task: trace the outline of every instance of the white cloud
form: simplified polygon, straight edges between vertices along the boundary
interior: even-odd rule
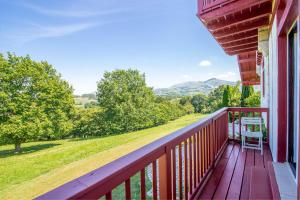
[[[94,22],[89,22],[85,23],[81,23],[69,24],[61,25],[49,26],[41,25],[33,23],[29,23],[22,31],[13,31],[15,32],[9,34],[7,37],[16,41],[20,43],[24,43],[32,41],[37,39],[44,38],[50,38],[61,37],[69,35],[95,27],[99,26],[104,25],[111,22],[96,23]]]
[[[199,64],[199,66],[203,67],[207,67],[212,65],[211,61],[207,60],[202,60]]]
[[[102,11],[98,9],[97,11],[88,10],[70,9],[54,9],[43,7],[36,5],[27,3],[25,4],[20,4],[23,6],[36,12],[44,15],[62,17],[86,17],[99,16],[115,14],[120,13],[126,11],[128,11],[128,9],[114,9],[106,10]]]

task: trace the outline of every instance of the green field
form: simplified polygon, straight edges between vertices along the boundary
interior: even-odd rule
[[[200,119],[204,115],[196,114],[192,114],[180,118],[165,125],[139,131],[124,134],[92,139],[73,139],[39,142],[35,142],[23,144],[23,152],[17,155],[13,153],[13,145],[0,146],[0,199],[31,199],[52,189],[60,185],[108,163],[120,157],[176,130],[192,123]]]

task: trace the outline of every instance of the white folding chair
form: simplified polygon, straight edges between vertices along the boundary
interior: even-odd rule
[[[243,127],[241,135],[242,135],[242,150],[243,152],[244,148],[256,149],[261,150],[261,155],[263,155],[263,142],[262,123],[262,118],[258,117],[242,117],[241,122],[242,127]],[[254,138],[258,139],[258,144],[248,143],[247,143],[246,139],[249,138]],[[248,127],[248,131],[246,127],[249,126],[249,125],[254,126],[254,131],[251,131],[251,127]],[[255,131],[255,127],[259,126],[259,130],[257,131]]]

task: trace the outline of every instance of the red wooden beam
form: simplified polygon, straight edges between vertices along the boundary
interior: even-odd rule
[[[242,81],[242,85],[260,85],[260,81]]]
[[[254,75],[252,74],[256,75],[256,71],[241,71],[240,73],[243,75]]]
[[[236,51],[245,49],[254,47],[258,47],[258,43],[256,42],[257,43],[248,44],[240,46],[227,48],[224,48],[225,51]]]
[[[241,59],[237,61],[241,64],[242,63],[255,62],[256,62],[256,58],[254,57],[251,58]]]
[[[248,31],[250,32],[245,32],[241,34],[237,35],[232,35],[225,38],[219,39],[217,39],[218,43],[222,45],[223,44],[225,44],[239,41],[247,39],[254,38],[252,37],[258,38],[258,30],[256,29],[257,30]]]
[[[257,9],[251,10],[250,9],[245,12],[240,12],[242,13],[235,14],[230,17],[223,18],[212,22],[207,25],[207,29],[211,31],[216,31],[241,24],[249,21],[256,20],[260,18],[267,17],[269,16],[272,10],[272,6],[271,2],[267,2]]]
[[[242,45],[254,43],[258,41],[258,38],[257,37],[253,37],[249,39],[245,39],[235,42],[227,43],[222,45],[223,48],[232,47],[240,46]]]
[[[248,1],[243,0],[235,1],[231,1],[231,2],[227,0],[228,1],[224,1],[228,4],[222,6],[219,4],[215,5],[215,8],[207,6],[207,8],[205,11],[202,7],[202,10],[198,10],[198,15],[201,19],[203,21],[206,23],[219,18],[223,16],[229,15],[233,13],[238,12],[245,9],[262,4],[268,2],[272,2],[272,0],[246,0]],[[199,1],[199,3],[203,3],[203,1]]]
[[[236,27],[228,29],[224,29],[216,32],[213,32],[214,37],[218,39],[219,39],[233,35],[234,35],[245,32],[253,30],[255,30],[260,27],[264,26],[269,25],[269,18],[267,17],[268,18],[263,18],[253,22],[249,22],[245,24],[240,25]]]
[[[252,48],[254,47],[250,48],[242,49],[241,50],[235,51],[227,51],[226,53],[230,55],[236,55],[242,53],[253,51],[256,51],[257,49],[257,47]]]

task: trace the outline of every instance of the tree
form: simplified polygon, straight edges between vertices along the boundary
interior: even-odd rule
[[[208,106],[207,111],[209,112],[213,112],[223,107],[223,94],[226,87],[225,85],[222,85],[220,86],[209,93],[208,98]]]
[[[191,100],[191,104],[193,105],[195,112],[200,113],[204,113],[207,106],[207,101],[208,101],[206,96],[203,94],[198,94],[194,96],[193,96]]]
[[[260,103],[261,98],[260,96],[260,92],[256,92],[252,93],[249,97],[245,99],[245,106],[250,107],[259,107],[261,102]]]
[[[241,97],[240,86],[240,82],[239,82],[234,86],[229,86],[229,106],[232,107],[236,107],[240,106],[241,102],[240,104]]]
[[[7,58],[0,54],[0,140],[4,143],[13,143],[17,152],[21,151],[21,143],[31,140],[41,139],[58,138],[68,134],[72,127],[72,118],[74,111],[74,102],[72,89],[66,81],[62,80],[60,75],[56,72],[54,68],[46,62],[35,62],[28,56],[22,58],[8,52]]]
[[[155,96],[151,88],[146,86],[145,75],[136,70],[128,69],[130,70],[116,70],[112,72],[105,72],[104,76],[98,84],[97,93],[98,104],[103,108],[103,114],[105,126],[105,132],[109,133],[117,133],[131,131],[153,126],[153,115],[152,111],[154,107]]]
[[[243,84],[242,88],[241,101],[240,99],[241,103],[241,107],[245,107],[246,106],[245,99],[246,99],[254,93],[254,89],[253,86],[244,86]]]
[[[229,105],[229,101],[230,91],[230,87],[228,86],[224,89],[222,102],[224,107],[228,107]]]

